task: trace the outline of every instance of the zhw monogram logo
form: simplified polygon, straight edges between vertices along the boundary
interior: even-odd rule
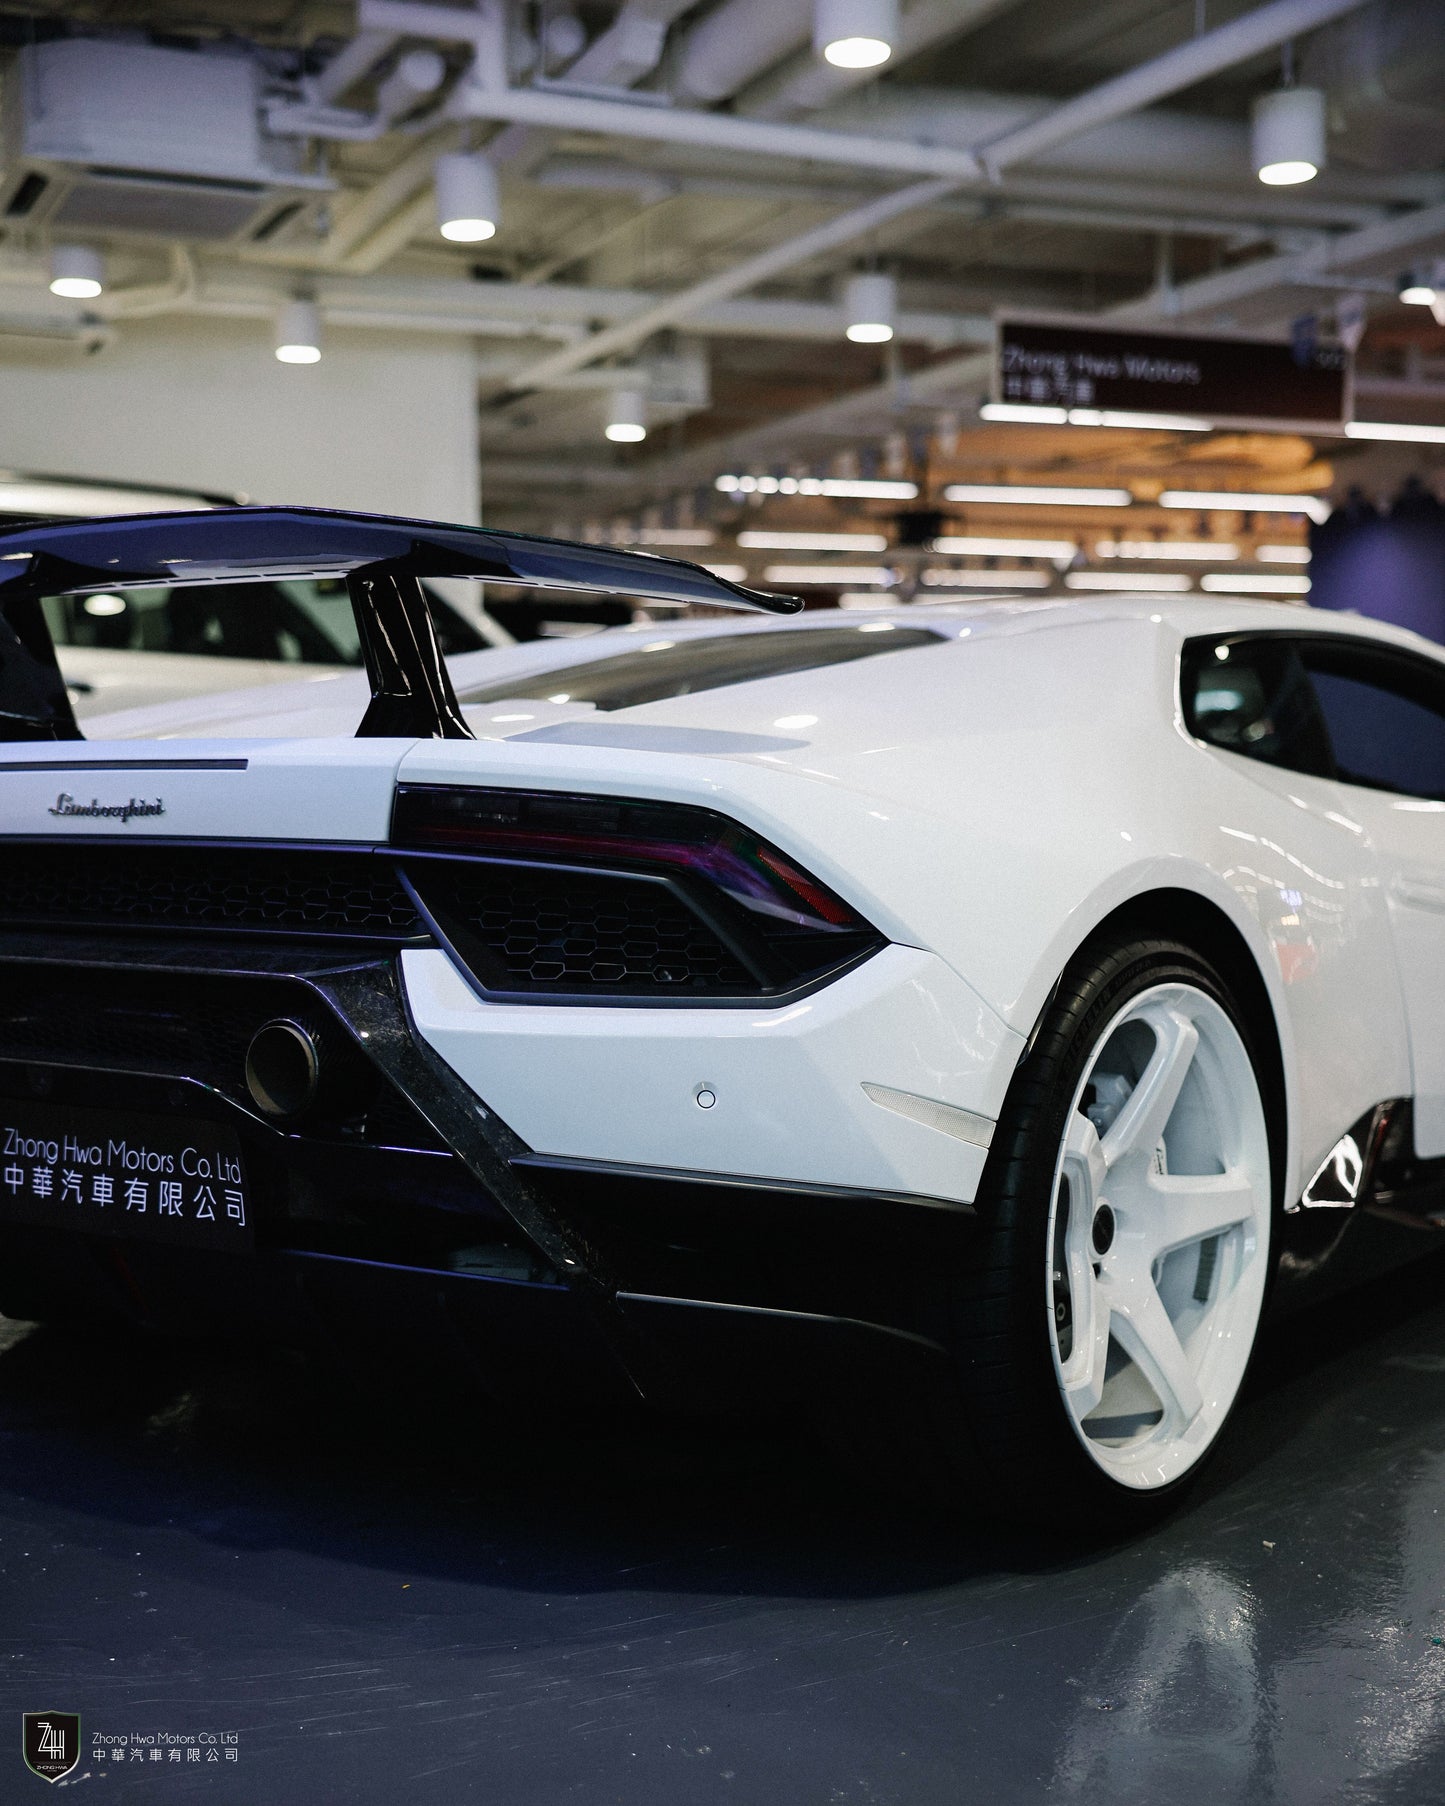
[[[52,1783],[66,1776],[77,1766],[80,1756],[80,1718],[78,1714],[47,1712],[23,1713],[23,1752],[27,1767],[40,1778]]]

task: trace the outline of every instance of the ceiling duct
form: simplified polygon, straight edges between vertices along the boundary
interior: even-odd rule
[[[1339,162],[1386,175],[1402,169],[1429,169],[1445,160],[1445,32],[1439,0],[1380,0],[1317,34],[1310,42],[1303,58],[1302,79],[1326,90]]]
[[[260,69],[249,57],[231,51],[189,50],[99,39],[67,39],[27,45],[15,56],[0,91],[0,217],[67,233],[179,238],[212,243],[246,240],[263,233],[279,212],[334,186],[329,179],[306,170],[299,146],[266,134],[260,121]]]

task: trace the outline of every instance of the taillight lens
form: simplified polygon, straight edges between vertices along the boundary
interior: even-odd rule
[[[396,796],[392,838],[399,851],[431,855],[405,864],[419,899],[487,990],[502,993],[564,992],[592,996],[781,996],[836,972],[883,945],[883,937],[838,896],[764,840],[721,814],[689,805],[548,792],[402,785]]]

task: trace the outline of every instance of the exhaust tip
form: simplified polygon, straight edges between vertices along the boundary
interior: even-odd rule
[[[304,1026],[288,1019],[275,1019],[258,1028],[248,1045],[245,1061],[245,1080],[250,1097],[265,1115],[276,1120],[294,1119],[305,1113],[315,1103],[321,1084],[320,1053],[315,1038]]]

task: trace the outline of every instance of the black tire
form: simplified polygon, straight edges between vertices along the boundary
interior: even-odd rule
[[[947,1332],[954,1361],[954,1386],[930,1408],[931,1426],[915,1419],[910,1433],[930,1440],[930,1464],[954,1494],[988,1510],[1057,1527],[1063,1521],[1092,1532],[1124,1533],[1166,1514],[1195,1481],[1218,1446],[1223,1425],[1195,1466],[1171,1483],[1142,1493],[1107,1475],[1083,1447],[1060,1394],[1045,1309],[1049,1217],[1059,1149],[1086,1063],[1108,1024],[1135,996],[1160,983],[1183,982],[1201,989],[1225,1010],[1244,1042],[1263,1099],[1260,1059],[1246,1020],[1215,967],[1193,950],[1170,939],[1136,938],[1095,943],[1065,972],[1011,1085],[997,1126],[977,1205],[982,1230],[971,1254],[951,1277]]]

